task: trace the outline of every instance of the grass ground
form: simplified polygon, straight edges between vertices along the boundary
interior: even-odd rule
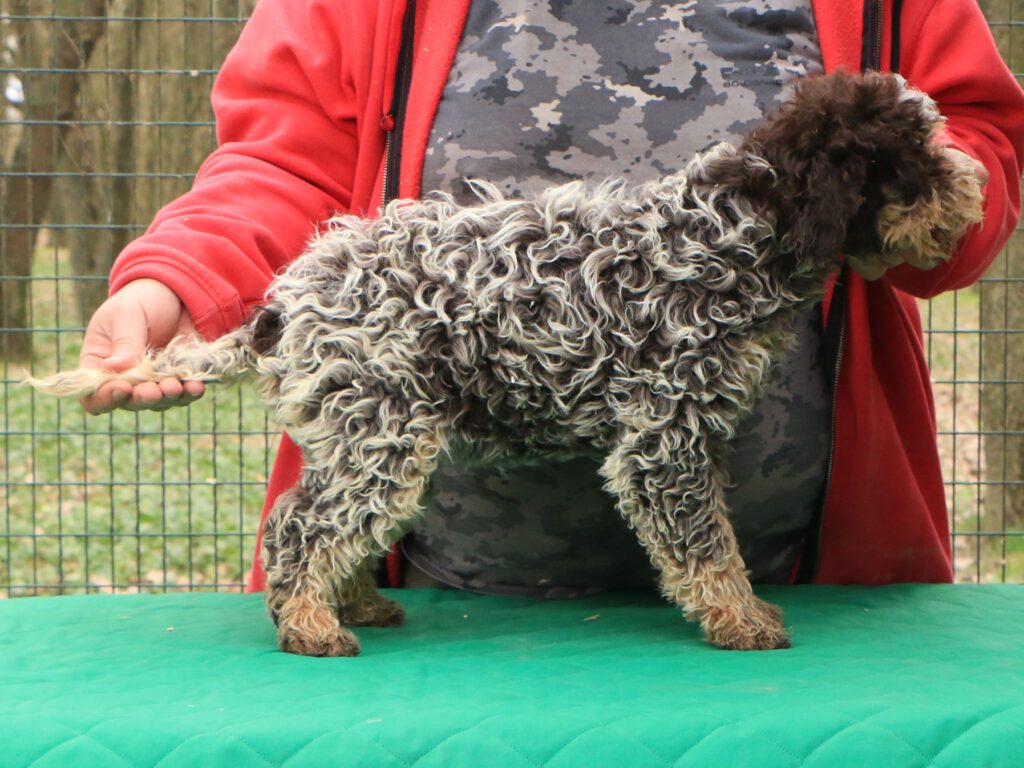
[[[24,594],[200,588],[238,589],[245,580],[276,436],[251,388],[210,388],[207,397],[185,410],[87,417],[75,403],[58,403],[17,384],[18,371],[3,365],[0,443],[0,597]],[[953,531],[957,578],[964,581],[1024,580],[1024,534],[1011,531],[1009,536],[985,537],[983,492],[984,452],[978,432],[980,396],[979,378],[980,328],[978,292],[969,289],[921,304],[936,397],[940,449]],[[76,280],[61,279],[62,255],[54,249],[42,249],[35,270],[33,316],[34,334],[37,373],[75,365],[83,320],[74,311]]]

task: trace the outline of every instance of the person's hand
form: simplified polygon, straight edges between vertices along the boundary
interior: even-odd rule
[[[178,296],[164,284],[152,279],[141,279],[129,283],[103,303],[96,311],[89,322],[82,345],[79,362],[81,367],[121,371],[133,367],[147,348],[163,348],[174,336],[195,332],[192,319]],[[118,408],[130,410],[164,410],[176,406],[189,404],[203,395],[205,388],[203,382],[166,379],[159,382],[144,382],[133,387],[128,381],[116,380],[106,383],[94,394],[81,400],[82,407],[90,414],[102,414]]]
[[[890,268],[905,263],[910,263],[921,268],[931,268],[934,264],[924,266],[914,249],[906,249],[901,251],[874,255],[870,258],[864,258],[854,255],[848,255],[846,259],[851,268],[863,278],[870,282],[880,279]]]

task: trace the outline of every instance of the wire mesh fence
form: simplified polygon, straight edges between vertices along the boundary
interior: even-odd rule
[[[935,392],[940,451],[947,491],[957,580],[966,581],[1024,581],[1024,289],[1024,243],[1020,228],[977,286],[942,296],[922,305],[928,357]],[[1020,82],[1024,49],[1024,5],[1018,0],[983,0],[981,4],[1003,57]]]
[[[113,0],[26,0],[0,3],[0,69],[5,100],[0,139],[3,220],[0,224],[0,347],[3,357],[2,449],[0,459],[0,587],[5,595],[181,588],[240,589],[249,563],[275,435],[255,397],[244,390],[218,390],[187,410],[88,417],[75,405],[43,399],[15,384],[22,367],[40,371],[75,365],[85,323],[106,294],[106,275],[120,247],[143,230],[158,208],[187,188],[199,163],[215,144],[209,93],[212,80],[253,4],[239,0],[125,1]]]
[[[0,369],[3,400],[0,433],[0,598],[30,594],[242,588],[277,436],[251,390],[215,388],[189,409],[87,417],[78,406],[39,397],[17,383],[23,370],[48,371],[76,364],[84,325],[106,294],[106,274],[121,247],[144,229],[158,208],[186,189],[202,158],[215,146],[209,86],[256,0],[0,0],[0,77],[3,111],[0,117]],[[957,578],[965,581],[1024,580],[1024,253],[1019,232],[979,286],[921,304],[934,382],[940,445],[950,511]],[[1015,64],[1024,17],[1015,0],[982,3],[1007,62]]]

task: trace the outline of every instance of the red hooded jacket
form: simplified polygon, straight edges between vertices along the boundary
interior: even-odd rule
[[[337,212],[372,214],[380,204],[387,132],[393,128],[392,102],[406,0],[261,0],[223,67],[213,91],[219,146],[201,167],[192,190],[160,211],[146,233],[121,253],[111,275],[111,293],[135,279],[155,278],[178,292],[200,332],[211,339],[242,323],[248,309],[260,302],[274,274],[299,254],[321,223]],[[916,299],[969,285],[981,275],[1007,239],[1018,219],[1024,135],[1024,96],[998,54],[986,22],[974,0],[903,0],[898,39],[899,70],[913,85],[931,94],[948,120],[946,141],[981,161],[988,170],[984,225],[969,233],[950,262],[928,273],[901,266],[872,284],[852,274],[847,282],[840,374],[837,384],[832,469],[821,523],[813,577],[817,582],[874,584],[904,581],[950,582],[952,576],[947,514],[936,440],[935,415]],[[422,162],[433,119],[460,37],[470,0],[420,0],[416,3],[411,85],[403,114],[398,197],[418,196]],[[892,58],[892,0],[814,0],[814,11],[826,70],[862,68],[862,39],[877,48],[875,65],[886,69]],[[285,435],[270,480],[264,516],[276,497],[297,481],[301,455]],[[248,588],[262,590],[264,575],[257,556]]]

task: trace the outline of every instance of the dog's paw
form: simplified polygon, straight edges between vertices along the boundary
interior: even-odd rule
[[[708,642],[717,647],[728,650],[768,650],[789,648],[791,644],[790,637],[783,626],[781,608],[752,596],[748,601],[740,605],[708,610],[702,618],[701,624]]]
[[[399,602],[385,598],[378,594],[369,599],[356,604],[344,606],[339,613],[339,617],[342,623],[349,626],[394,627],[401,626],[405,621],[405,610]]]
[[[342,625],[332,630],[316,632],[302,631],[284,626],[278,626],[278,645],[282,651],[298,655],[321,657],[354,657],[360,653],[360,645],[356,636]]]
[[[275,591],[271,589],[267,591],[269,607],[278,627],[277,636],[279,648],[283,651],[299,655],[324,657],[357,656],[360,651],[359,641],[352,632],[339,623],[338,617],[331,607],[320,602],[307,594],[299,593],[288,598],[278,605],[274,599]]]

